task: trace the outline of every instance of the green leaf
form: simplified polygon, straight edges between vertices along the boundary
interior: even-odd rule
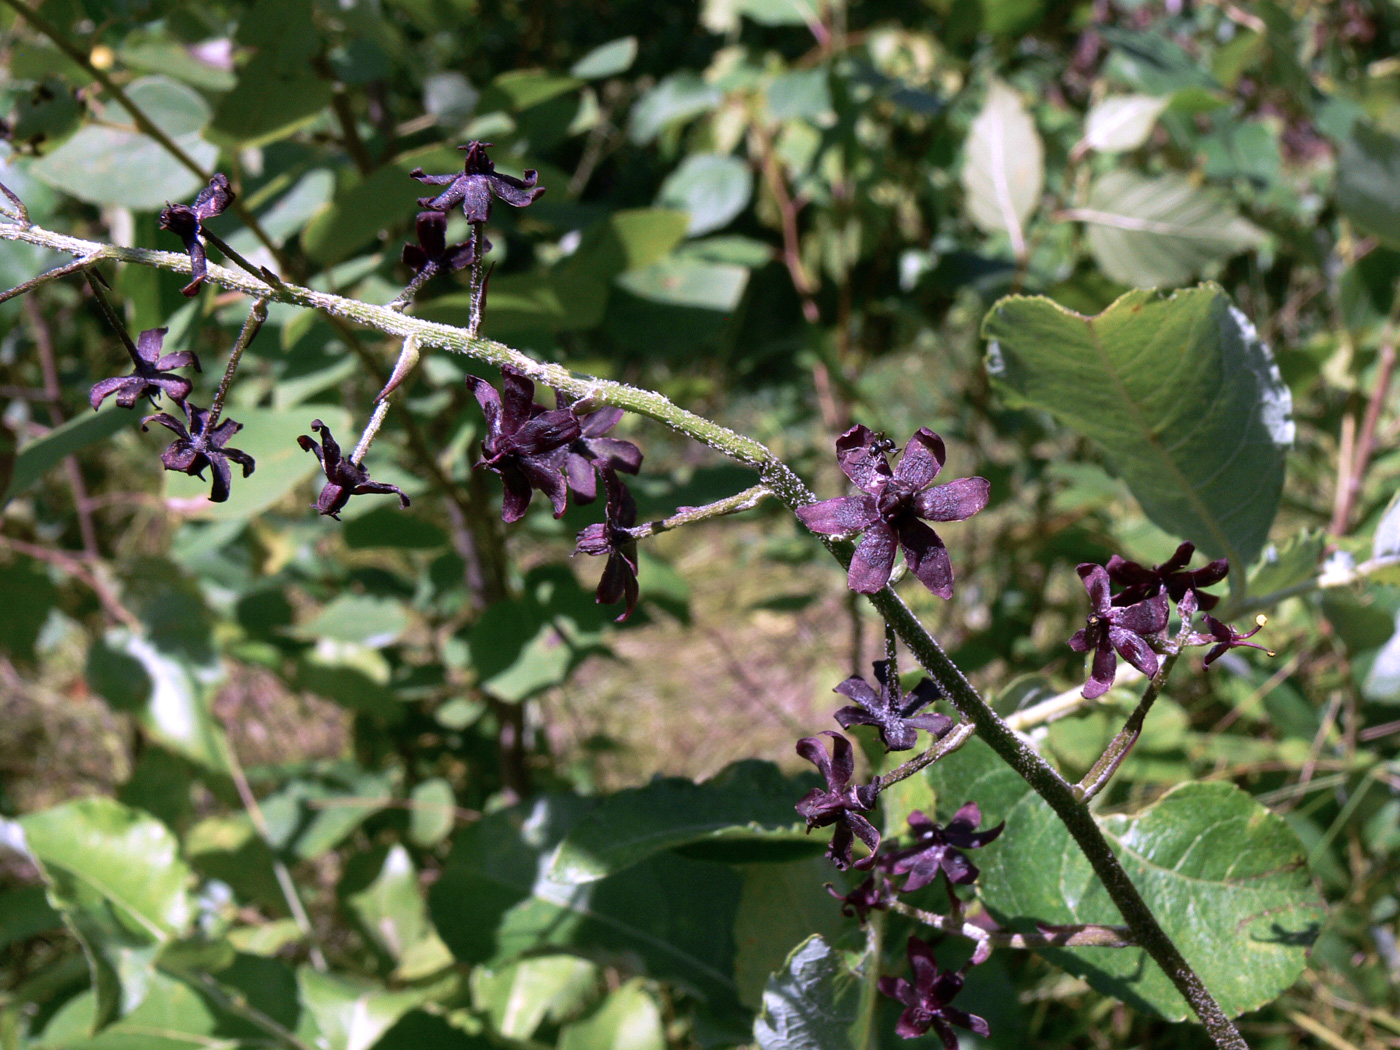
[[[767,86],[766,97],[768,115],[773,120],[805,119],[819,124],[828,121],[834,114],[829,71],[825,66],[804,70],[790,70],[779,75]]]
[[[1195,185],[1181,175],[1169,174],[1150,179],[1120,168],[1102,175],[1091,187],[1087,208],[1070,210],[1067,216],[1087,223],[1086,240],[1094,259],[1106,275],[1121,283],[1143,287],[1180,285],[1199,275],[1205,266],[1263,244],[1264,233],[1240,215],[1225,194]]]
[[[763,1008],[754,1025],[754,1038],[760,1050],[849,1050],[869,1043],[855,1032],[861,1016],[862,980],[852,969],[844,954],[835,950],[821,935],[814,935],[791,952],[783,969],[773,974],[763,994]],[[866,960],[865,965],[878,965],[874,960]]]
[[[1322,528],[1302,530],[1287,540],[1281,548],[1268,545],[1251,571],[1249,578],[1249,593],[1261,596],[1291,587],[1310,579],[1315,573],[1327,541],[1326,533]]]
[[[427,848],[437,845],[450,834],[455,822],[456,810],[456,799],[450,783],[441,777],[436,777],[418,784],[410,794],[413,807],[410,811],[409,840],[416,846]]]
[[[632,109],[628,133],[633,142],[641,145],[649,142],[668,126],[692,119],[718,105],[723,97],[719,89],[705,82],[696,73],[684,71],[665,78],[640,99]]]
[[[344,261],[366,246],[376,242],[381,231],[400,224],[413,211],[415,198],[426,195],[429,189],[409,178],[407,172],[422,166],[430,175],[461,170],[461,155],[453,148],[439,145],[419,149],[403,154],[365,178],[341,190],[333,202],[316,213],[301,234],[302,248],[317,262],[328,266]]]
[[[113,401],[97,412],[85,412],[21,447],[15,459],[10,480],[0,504],[23,494],[65,458],[106,439],[122,430],[140,424],[140,413],[117,407]]]
[[[1000,81],[992,81],[982,109],[972,123],[964,148],[965,158],[961,175],[967,213],[978,227],[988,233],[1008,233],[1016,252],[1024,248],[1024,225],[1038,206],[1044,186],[1044,147],[1030,115],[1017,92]]]
[[[1146,291],[1131,291],[1094,318],[1073,313],[1044,298],[1012,297],[1001,300],[984,319],[983,335],[990,340],[987,368],[1009,404],[1041,409],[1100,446],[1107,461],[1123,477],[1152,522],[1173,536],[1190,540],[1212,557],[1227,556],[1238,572],[1251,563],[1263,545],[1277,509],[1283,484],[1285,455],[1294,437],[1290,395],[1266,346],[1260,342],[1253,327],[1217,285],[1205,285],[1167,295]]]
[[[209,128],[211,138],[217,143],[232,148],[255,148],[289,136],[305,124],[316,119],[331,102],[333,95],[332,85],[306,66],[285,66],[273,55],[260,53],[241,69],[236,87],[221,99]]]
[[[459,962],[497,966],[526,954],[552,949],[613,958],[621,951],[638,960],[651,977],[674,980],[721,1008],[736,1009],[731,930],[741,882],[728,866],[693,861],[663,853],[614,876],[584,885],[565,885],[549,878],[545,858],[592,804],[577,796],[551,795],[490,815],[457,833],[447,865],[428,895],[433,923]]]
[[[58,590],[40,563],[27,560],[18,560],[8,565],[0,566],[0,593],[4,594],[9,607],[4,617],[0,617],[0,652],[12,659],[27,664],[35,661],[35,649],[41,630],[58,601]]]
[[[89,649],[85,673],[89,686],[115,708],[132,712],[144,729],[167,748],[215,772],[227,772],[223,733],[210,709],[210,691],[204,670],[175,648],[160,644],[160,638],[135,634],[124,628],[114,628]]]
[[[646,990],[642,982],[634,978],[610,994],[600,1009],[587,1019],[563,1028],[557,1050],[665,1050],[667,1044],[662,1015],[654,999]]]
[[[627,36],[612,41],[593,49],[576,62],[570,69],[571,76],[586,80],[599,79],[619,75],[627,71],[633,65],[638,53],[638,39],[634,36]]]
[[[748,164],[736,157],[716,154],[695,154],[687,157],[663,182],[657,200],[659,205],[689,213],[687,232],[690,236],[711,232],[727,225],[744,211],[751,199],[753,188],[753,174]]]
[[[834,940],[850,932],[850,922],[825,887],[832,882],[832,867],[824,857],[812,857],[795,863],[775,864],[750,864],[743,867],[744,887],[735,919],[734,935],[736,945],[735,974],[743,1004],[752,1009],[759,1010],[770,976],[782,970],[791,951],[813,933]],[[923,780],[911,778],[903,783]]]
[[[402,1015],[423,1003],[431,993],[431,989],[412,989],[393,993],[380,986],[313,970],[304,966],[297,974],[303,1004],[314,1020],[319,1036],[312,1044],[328,1050],[369,1050]]]
[[[147,997],[155,951],[187,932],[193,911],[188,889],[191,874],[173,834],[158,820],[106,798],[86,798],[19,818],[27,849],[49,886],[49,900],[59,910],[85,949],[96,993],[95,1023],[98,1027],[134,1009]]]
[[[419,890],[417,873],[408,852],[401,845],[395,844],[384,855],[382,865],[370,884],[354,892],[344,893],[345,904],[358,921],[365,934],[396,962],[411,948],[432,934],[426,911],[426,903]],[[360,854],[355,860],[374,855]]]
[[[510,1039],[529,1040],[547,1016],[557,1021],[578,1012],[597,985],[600,975],[596,964],[568,955],[555,955],[519,961],[496,971],[478,967],[472,974],[472,1005],[486,1013],[496,1031]]]
[[[262,802],[262,810],[268,826],[268,842],[273,847],[300,860],[312,860],[334,848],[371,816],[385,807],[393,798],[386,778],[375,773],[345,773],[324,781],[297,778]]]
[[[690,219],[684,209],[644,208],[617,211],[585,231],[576,251],[559,266],[569,277],[588,276],[604,282],[620,273],[644,268],[665,258],[685,238]],[[492,312],[494,317],[495,303],[493,287]]]
[[[730,766],[702,785],[681,777],[658,779],[642,787],[624,790],[602,799],[563,839],[550,865],[549,878],[562,883],[588,883],[619,872],[662,851],[700,844],[728,849],[724,860],[762,860],[764,852],[790,855],[812,852],[804,823],[794,810],[795,803],[820,782],[811,773],[790,781],[771,763],[748,759]]]
[[[213,1034],[231,1019],[217,1016],[204,997],[184,982],[158,972],[150,972],[145,997],[133,1011],[95,1034],[91,1034],[99,1015],[93,992],[85,992],[66,1003],[44,1029],[37,1045],[54,1050],[188,1050],[192,1047],[213,1047],[227,1045]]]
[[[1099,825],[1153,914],[1230,1017],[1260,1007],[1289,987],[1305,968],[1308,948],[1319,932],[1326,908],[1312,886],[1302,845],[1287,824],[1231,783],[1200,782],[1181,784],[1136,814],[1098,817]],[[1040,798],[980,741],[975,742],[931,767],[928,775],[939,794],[939,812],[945,820],[965,799],[977,798],[988,824],[1006,819],[1006,830],[996,842],[978,851],[979,893],[1000,923],[1030,930],[1032,922],[1121,924],[1122,919],[1063,824]],[[1082,977],[1099,991],[1172,1020],[1185,1019],[1191,1012],[1164,973],[1139,949],[1041,949],[1045,958]]]
[[[1390,247],[1400,247],[1400,138],[1358,121],[1342,148],[1336,164],[1336,198],[1339,209],[1359,228],[1375,235]]]
[[[1145,95],[1107,96],[1092,107],[1086,117],[1083,147],[1100,152],[1116,153],[1134,150],[1146,143],[1160,115],[1170,102],[1170,98]]]
[[[339,406],[310,404],[284,410],[240,409],[228,414],[244,425],[243,429],[229,442],[230,446],[243,450],[255,460],[255,474],[244,480],[241,469],[232,464],[234,475],[229,500],[219,505],[208,501],[209,481],[174,472],[165,472],[166,497],[192,515],[215,520],[244,520],[265,511],[310,477],[323,477],[315,456],[302,450],[296,442],[299,435],[310,434],[310,422],[318,417],[335,432],[342,433],[350,428],[350,415]],[[165,428],[154,427],[160,438],[169,436]]]
[[[47,156],[28,166],[27,171],[39,179],[86,202],[149,211],[163,207],[166,202],[184,200],[203,187],[203,180],[166,152],[157,142],[138,132],[89,123]],[[136,105],[201,167],[211,169],[217,157],[217,148],[201,139],[200,132],[210,118],[209,106],[197,92],[166,77],[155,76],[138,79],[126,88],[126,93]],[[123,124],[130,120],[125,111],[109,103],[107,117]]]
[[[61,928],[63,924],[62,914],[50,905],[45,887],[35,885],[12,889],[0,894],[0,950],[6,949],[11,945]]]
[[[407,629],[409,622],[401,602],[392,599],[343,593],[327,604],[312,619],[298,626],[297,634],[309,640],[328,639],[332,641],[358,644],[373,648],[381,648],[394,642]]]

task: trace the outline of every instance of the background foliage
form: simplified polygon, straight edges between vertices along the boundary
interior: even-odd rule
[[[537,168],[548,193],[525,212],[497,207],[486,334],[548,361],[649,387],[767,443],[827,495],[840,492],[830,441],[854,419],[899,439],[925,424],[948,441],[951,474],[992,480],[989,511],[946,531],[960,582],[950,604],[911,589],[907,599],[1003,715],[1079,686],[1084,668],[1064,643],[1085,614],[1075,563],[1123,555],[1158,563],[1184,538],[1232,562],[1228,608],[1239,622],[1266,608],[1275,663],[1236,653],[1178,673],[1098,811],[1116,843],[1197,826],[1207,844],[1147,893],[1191,954],[1249,953],[1203,974],[1256,1046],[1392,1046],[1400,1033],[1395,736],[1400,689],[1396,419],[1390,394],[1400,256],[1400,15],[1384,2],[1214,4],[945,0],[912,4],[731,0],[686,4],[457,0],[48,0],[38,10],[87,61],[78,63],[7,5],[1,8],[6,183],[49,229],[175,251],[155,212],[203,184],[114,104],[92,71],[108,76],[199,165],[227,171],[298,281],[386,304],[408,278],[397,260],[420,191],[407,172],[451,170],[459,141],[489,139],[502,171]],[[872,944],[821,887],[833,875],[791,808],[809,786],[791,742],[827,726],[834,684],[880,655],[880,628],[812,538],[776,507],[644,543],[640,611],[623,626],[592,599],[595,568],[567,557],[591,507],[499,529],[494,481],[469,471],[483,429],[458,357],[426,355],[367,461],[414,502],[354,500],[338,524],[308,509],[318,465],[294,444],[315,417],[345,435],[361,424],[399,347],[276,303],[230,397],[258,472],[218,506],[195,479],[163,473],[132,412],[87,409],[87,389],[123,352],[76,281],[0,305],[0,492],[0,836],[0,1043],[8,1048],[213,1046],[654,1048],[891,1045],[897,1009],[849,976],[902,967],[903,919]],[[1004,1046],[1200,1046],[1205,1038],[1140,953],[997,953],[962,996]],[[1079,857],[1019,780],[974,745],[901,787],[900,803],[949,816],[970,789],[1008,833],[982,853],[984,899],[1001,918],[1114,922],[1087,875],[1078,899],[1063,874]],[[126,265],[107,271],[133,331],[168,325],[165,347],[221,360],[247,305],[211,285],[187,302],[179,274]],[[636,492],[644,520],[741,491],[754,476],[643,420],[620,426],[648,455]],[[1120,690],[1033,733],[1037,746],[1071,777],[1090,768],[1134,701]],[[466,323],[467,286],[442,278],[413,307],[428,319]],[[0,278],[13,285],[64,259],[0,240]],[[256,263],[276,261],[230,212],[210,226]],[[1241,840],[1268,863],[1233,868]]]

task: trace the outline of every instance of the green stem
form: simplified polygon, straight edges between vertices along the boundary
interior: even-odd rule
[[[729,497],[698,507],[687,507],[664,519],[647,523],[625,530],[637,539],[645,538],[683,526],[752,509],[773,493],[764,485],[760,484]]]
[[[227,394],[243,353],[256,335],[267,317],[266,299],[260,298],[254,301],[230,355],[224,374],[210,407],[207,419],[206,432],[211,432],[218,424]]]
[[[53,269],[28,280],[0,294],[0,303],[24,294],[47,282],[84,269],[97,260],[82,258]]]
[[[1099,759],[1073,789],[1076,796],[1086,804],[1103,790],[1126,758],[1139,738],[1146,717],[1170,674],[1179,655],[1179,651],[1166,655],[1157,672],[1149,682],[1138,704],[1125,723],[1124,727],[1109,745]]]
[[[890,586],[869,599],[965,719],[975,724],[979,736],[1049,804],[1086,856],[1137,941],[1170,978],[1222,1050],[1245,1050],[1247,1044],[1160,925],[1129,878],[1087,808],[1075,798],[1069,783],[995,713]],[[677,406],[660,393],[573,372],[557,364],[541,363],[499,342],[472,336],[462,329],[409,316],[392,310],[289,284],[271,289],[235,270],[210,264],[208,280],[220,286],[318,310],[402,338],[416,336],[421,346],[457,352],[496,366],[506,366],[531,379],[575,397],[628,410],[661,423],[756,470],[765,486],[791,510],[817,501],[815,496],[791,468],[761,443]],[[186,255],[112,246],[14,224],[0,224],[0,238],[37,244],[79,256],[93,255],[188,273],[190,264]],[[823,544],[848,568],[853,551],[851,542],[822,539]]]

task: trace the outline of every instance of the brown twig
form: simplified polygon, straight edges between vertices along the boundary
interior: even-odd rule
[[[79,557],[72,554],[0,535],[0,546],[15,552],[52,565],[83,583],[92,590],[110,617],[136,633],[144,633],[144,628],[140,621],[120,600],[107,584],[94,572],[87,567]]]
[[[1374,449],[1377,426],[1392,380],[1396,361],[1395,332],[1392,324],[1379,351],[1376,380],[1370,395],[1361,427],[1352,449],[1347,449],[1349,430],[1355,428],[1354,417],[1347,415],[1343,421],[1343,456],[1339,457],[1339,485],[1329,532],[1334,536],[1344,536],[1349,529],[1351,516],[1364,479],[1370,457]]]

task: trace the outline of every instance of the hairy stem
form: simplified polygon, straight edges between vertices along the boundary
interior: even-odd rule
[[[217,425],[227,394],[243,353],[256,336],[267,316],[267,300],[259,297],[253,304],[232,350],[224,374],[210,407],[206,432],[211,432]]]
[[[1138,704],[1125,723],[1123,728],[1105,750],[1099,759],[1073,789],[1076,796],[1086,804],[1103,790],[1131,751],[1140,736],[1145,719],[1170,674],[1180,653],[1175,651],[1164,658],[1156,674],[1150,680]]]
[[[743,512],[754,508],[773,493],[764,485],[759,484],[734,495],[699,507],[683,507],[669,517],[624,530],[637,539],[645,538],[683,526],[722,516]]]
[[[1122,914],[1133,936],[1170,978],[1222,1050],[1244,1050],[1247,1044],[1158,922],[1127,875],[1087,808],[1075,798],[1069,783],[995,713],[890,586],[869,598],[955,707],[994,751],[1042,796],[1071,833]],[[579,399],[584,398],[641,414],[755,469],[768,489],[791,510],[817,501],[815,496],[790,468],[761,443],[677,406],[657,392],[573,372],[560,365],[539,362],[503,344],[473,336],[466,330],[405,315],[393,310],[293,285],[271,288],[229,268],[210,264],[207,279],[220,286],[318,310],[402,338],[416,336],[422,346],[462,353],[485,363],[509,367],[527,377]],[[121,248],[15,224],[0,224],[0,238],[38,244],[75,255],[92,254],[189,273],[188,256],[136,248]],[[825,539],[821,542],[847,567],[854,549],[850,542]]]
[[[883,791],[892,785],[913,775],[945,756],[961,748],[975,732],[975,726],[969,721],[956,726],[924,752],[877,779],[876,784],[879,791]]]
[[[0,294],[0,303],[24,294],[47,282],[84,269],[97,260],[82,258],[55,268],[28,280]]]
[[[896,900],[890,905],[891,910],[946,933],[950,933],[977,942],[979,950],[1000,947],[1019,949],[1032,949],[1048,947],[1082,947],[1086,946],[1119,948],[1137,946],[1131,932],[1127,927],[1098,924],[1075,924],[1063,925],[1037,924],[1037,933],[1026,933],[1003,930],[990,931],[956,917],[923,910]]]

